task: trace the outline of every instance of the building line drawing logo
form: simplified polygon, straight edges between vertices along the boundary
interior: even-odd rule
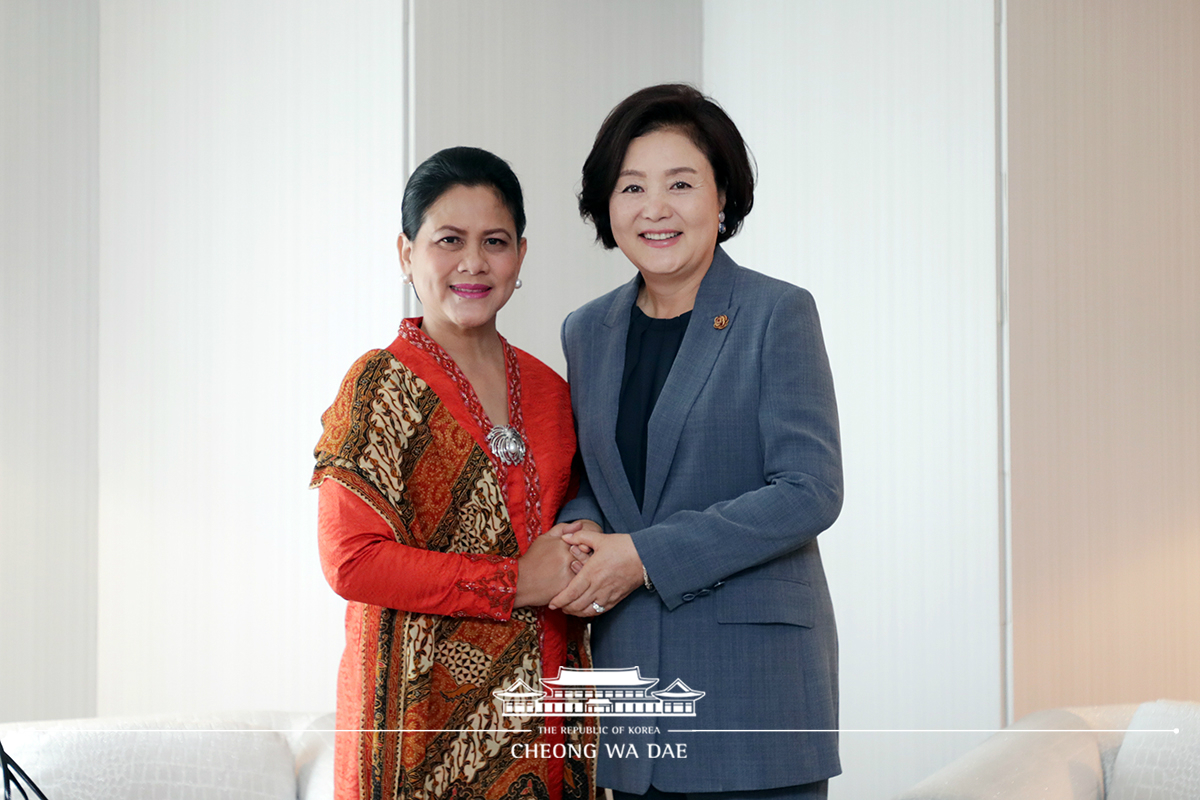
[[[492,694],[503,702],[503,716],[587,715],[592,716],[695,716],[695,703],[707,693],[689,688],[682,680],[677,679],[665,689],[650,692],[660,679],[641,676],[639,667],[582,669],[560,667],[557,678],[539,680],[544,688],[534,689],[517,679],[507,689],[495,689]]]

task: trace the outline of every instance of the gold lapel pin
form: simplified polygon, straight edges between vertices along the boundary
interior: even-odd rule
[[[714,329],[718,330],[723,330],[729,325],[729,316],[722,314],[715,317],[713,324]]]

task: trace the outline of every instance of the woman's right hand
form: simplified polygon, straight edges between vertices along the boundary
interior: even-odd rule
[[[559,523],[534,540],[524,554],[519,557],[517,562],[518,572],[514,607],[544,606],[568,585],[574,573],[570,566],[575,560],[570,547],[562,538],[564,533],[573,533],[582,529],[581,522]]]

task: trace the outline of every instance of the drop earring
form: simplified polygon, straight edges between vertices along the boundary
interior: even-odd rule
[[[718,217],[719,222],[718,229],[718,234],[723,235],[726,231],[726,227],[724,223],[725,217],[724,212],[720,211]]]
[[[420,299],[417,294],[415,285],[412,276],[402,272],[401,283],[401,310],[403,318],[408,319],[420,316]]]

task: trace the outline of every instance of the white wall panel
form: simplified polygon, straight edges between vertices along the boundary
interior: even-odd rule
[[[90,715],[96,708],[97,301],[97,4],[92,0],[5,0],[0,3],[0,443],[0,682],[0,721]]]
[[[638,88],[662,82],[700,82],[702,9],[699,0],[622,0],[600,3],[524,0],[500,3],[465,0],[415,0],[414,147],[416,162],[447,146],[472,145],[490,149],[510,162],[521,181],[526,199],[528,252],[522,271],[523,285],[499,316],[499,329],[513,342],[565,374],[558,331],[567,313],[635,275],[633,266],[616,250],[608,253],[594,243],[594,229],[580,221],[575,196],[580,184],[580,171],[601,122],[615,104]]]
[[[1002,725],[1002,623],[995,186],[996,138],[993,4],[989,1],[713,2],[705,3],[704,86],[736,120],[757,158],[760,180],[753,212],[727,250],[741,263],[811,289],[820,310],[839,400],[846,474],[846,499],[842,517],[820,540],[833,595],[841,643],[841,721],[844,729],[991,729]],[[845,774],[831,782],[831,798],[884,797],[899,793],[984,737],[976,733],[845,733],[841,741]]]
[[[730,251],[747,264],[811,288],[822,310],[842,411],[848,472],[846,512],[823,542],[841,626],[845,728],[992,727],[1000,722],[1000,638],[996,426],[993,55],[990,3],[710,3],[600,4],[414,2],[413,152],[418,157],[459,142],[489,147],[511,161],[528,191],[530,252],[525,284],[500,321],[511,339],[561,369],[557,330],[564,313],[633,274],[621,255],[598,249],[573,208],[579,168],[604,113],[634,88],[665,80],[700,81],[702,18],[705,88],[722,101],[747,134],[763,172],[758,206]],[[319,418],[346,366],[364,349],[390,342],[400,307],[393,247],[403,175],[405,60],[401,3],[362,3],[334,12],[317,3],[159,3],[105,0],[100,12],[100,337],[99,709],[103,714],[244,707],[332,707],[342,608],[319,577],[314,542],[314,498],[305,489]],[[882,796],[914,782],[976,739],[977,735],[865,734],[844,737],[845,775],[832,785],[836,797]]]
[[[343,372],[365,349],[391,341],[400,304],[394,248],[403,175],[405,56],[403,4],[383,0],[345,5],[277,0],[162,3],[145,0],[106,0],[101,4],[100,335],[99,709],[102,714],[248,708],[333,708],[344,605],[323,582],[316,551],[315,494],[306,490],[322,411],[331,403]]]

